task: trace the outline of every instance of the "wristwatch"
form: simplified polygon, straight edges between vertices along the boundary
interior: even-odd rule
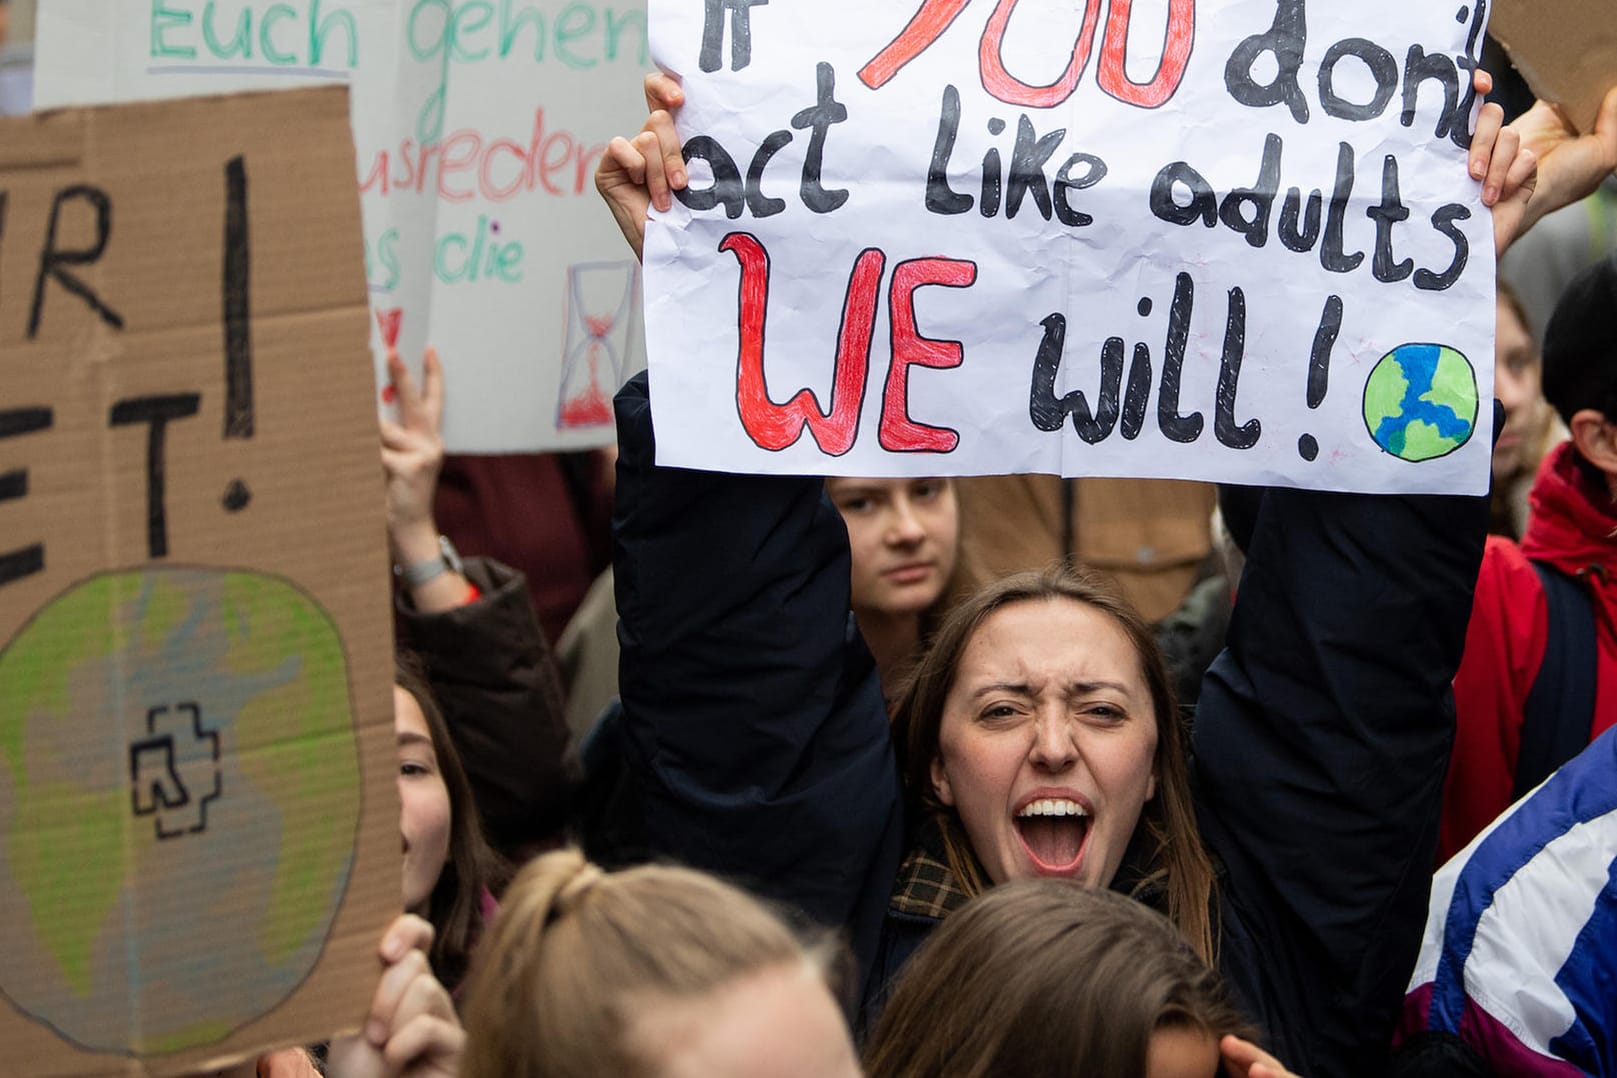
[[[456,549],[447,536],[440,535],[438,540],[440,549],[438,557],[394,567],[394,573],[409,587],[419,587],[447,572],[464,575],[463,562]]]

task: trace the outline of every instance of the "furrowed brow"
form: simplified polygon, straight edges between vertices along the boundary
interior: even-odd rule
[[[1125,683],[1103,680],[1073,682],[1068,689],[1069,695],[1076,696],[1084,696],[1103,691],[1114,691],[1127,697],[1131,695]]]
[[[987,684],[980,687],[971,694],[974,699],[998,693],[1009,693],[1022,696],[1034,696],[1031,685],[1025,682],[1005,682],[1001,681]]]

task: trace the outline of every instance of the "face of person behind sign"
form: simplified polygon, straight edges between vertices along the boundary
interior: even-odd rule
[[[1541,391],[1539,354],[1518,302],[1502,283],[1497,305],[1495,392],[1505,411],[1505,426],[1493,449],[1492,472],[1496,481],[1507,480],[1536,463],[1528,459],[1542,441],[1551,411]]]
[[[438,881],[449,855],[452,814],[449,795],[423,708],[403,686],[394,685],[395,726],[398,760],[398,786],[401,804],[400,826],[403,848],[403,896],[406,909],[422,910]]]
[[[922,621],[942,599],[956,566],[960,527],[954,482],[948,478],[827,478],[826,491],[841,515],[848,533],[851,558],[851,605],[862,633],[878,663],[884,682],[889,682],[911,656],[922,638]]]
[[[826,489],[848,529],[852,562],[851,606],[861,615],[902,616],[921,614],[939,599],[955,564],[959,533],[959,520],[954,484],[947,478],[890,479],[828,478]]]

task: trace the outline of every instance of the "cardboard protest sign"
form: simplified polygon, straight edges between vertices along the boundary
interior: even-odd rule
[[[1286,0],[1093,0],[1080,4],[931,0],[875,7],[848,0],[792,5],[716,0],[654,3],[650,12],[656,61],[684,77],[687,101],[677,117],[693,184],[647,232],[647,331],[660,461],[695,468],[854,476],[1037,472],[1277,483],[1341,489],[1481,492],[1488,482],[1493,306],[1492,224],[1464,164],[1475,103],[1469,72],[1483,35],[1481,9],[1375,0],[1350,5]]]
[[[9,1075],[181,1073],[268,1045],[311,1041],[360,1023],[375,985],[377,940],[399,904],[398,808],[391,715],[391,631],[359,221],[345,91],[335,88],[56,113],[0,121],[0,684],[0,1034]]]
[[[640,79],[650,65],[643,0],[167,0],[134,4],[87,0],[41,0],[38,26],[36,108],[340,81],[351,85],[379,384],[387,344],[414,362],[429,342],[440,350],[448,376],[444,437],[452,452],[495,452],[579,448],[611,441],[610,395],[644,362],[639,312],[640,271],[592,187],[594,166],[611,135],[638,130],[646,115]]]
[[[1512,61],[1540,99],[1560,105],[1579,132],[1592,132],[1604,95],[1617,83],[1617,24],[1609,4],[1594,0],[1576,0],[1558,5],[1550,16],[1542,4],[1527,0],[1496,0],[1489,31],[1504,45]]]

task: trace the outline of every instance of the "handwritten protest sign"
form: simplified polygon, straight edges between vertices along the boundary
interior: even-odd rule
[[[655,60],[684,77],[688,102],[677,116],[693,183],[647,230],[647,330],[661,462],[697,468],[840,475],[1036,472],[1260,482],[1372,491],[1482,491],[1488,475],[1493,303],[1492,226],[1464,166],[1483,7],[1374,0],[1349,5],[1293,0],[1090,0],[1086,3],[932,0],[875,6],[842,0],[805,5],[715,0],[651,6]]]
[[[0,1036],[7,1074],[182,1073],[268,1045],[312,1041],[361,1022],[376,980],[376,941],[399,901],[398,811],[391,716],[391,638],[358,211],[345,92],[342,88],[75,111],[0,121],[0,676]]]
[[[444,357],[449,382],[444,437],[453,452],[500,452],[599,445],[612,439],[609,397],[643,362],[638,270],[592,188],[593,166],[612,134],[638,129],[645,115],[640,76],[649,68],[643,0],[160,0],[113,4],[100,0],[40,0],[36,108],[337,81],[351,84],[377,363],[391,342],[412,359],[430,342]]]

